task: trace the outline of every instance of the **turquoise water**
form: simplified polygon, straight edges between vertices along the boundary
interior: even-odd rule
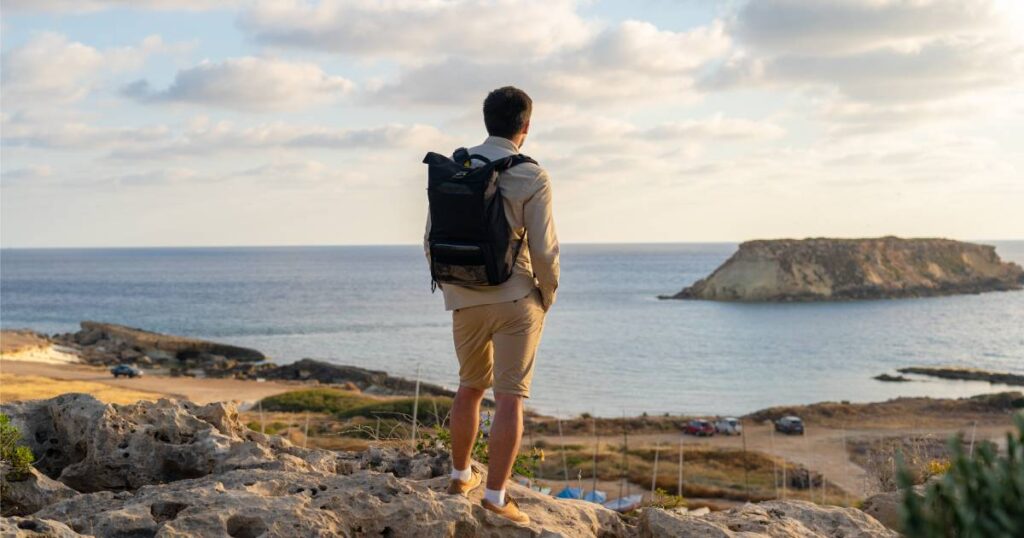
[[[928,380],[898,384],[876,382],[870,377],[902,366],[948,364],[1024,373],[1024,291],[921,299],[805,304],[739,304],[656,300],[657,294],[671,294],[710,272],[734,251],[735,244],[662,244],[654,245],[563,245],[563,279],[558,303],[549,316],[538,360],[531,405],[541,412],[556,413],[741,413],[772,405],[833,400],[872,401],[903,395],[962,396],[1004,388],[984,383]],[[100,320],[256,347],[280,362],[312,357],[414,377],[418,367],[423,379],[454,387],[457,381],[449,324],[440,295],[430,293],[428,274],[420,249],[413,246],[343,247],[3,250],[0,254],[0,324],[5,328],[26,327],[45,332],[72,331],[82,319]],[[1002,258],[1024,263],[1024,241],[995,243]]]

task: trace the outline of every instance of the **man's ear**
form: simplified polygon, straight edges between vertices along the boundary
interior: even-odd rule
[[[522,133],[523,134],[528,134],[530,125],[530,120],[527,120],[523,128]]]

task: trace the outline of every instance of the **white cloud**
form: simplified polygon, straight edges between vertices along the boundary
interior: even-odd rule
[[[8,119],[3,122],[3,146],[82,151],[107,151],[110,157],[159,160],[199,155],[217,155],[225,153],[277,149],[387,150],[396,148],[426,150],[432,147],[454,144],[452,139],[432,126],[421,124],[400,125],[396,124],[365,128],[344,128],[319,125],[304,125],[276,123],[242,127],[226,121],[212,121],[201,115],[178,127],[159,125],[132,127],[99,127],[81,123],[59,123],[52,125]]]
[[[397,81],[387,83],[372,92],[371,99],[387,102],[447,104],[462,105],[480,100],[482,92],[508,84],[519,86],[535,97],[573,103],[645,102],[665,98],[683,100],[694,97],[695,76],[699,69],[728,50],[729,42],[722,25],[717,23],[683,32],[663,31],[648,23],[626,21],[597,32],[580,47],[566,49],[536,60],[508,59],[500,55],[485,59],[454,58],[401,71]]]
[[[3,84],[5,107],[15,108],[33,104],[52,105],[69,103],[85,97],[103,74],[125,72],[140,68],[148,56],[157,53],[184,51],[190,45],[180,44],[166,45],[159,36],[153,35],[145,38],[138,45],[100,50],[85,44],[71,41],[63,35],[51,32],[42,32],[22,45],[4,52],[2,58]]]
[[[796,0],[751,0],[739,10],[732,22],[730,31],[740,40],[756,50],[777,53],[815,54],[819,55],[858,52],[884,46],[904,46],[930,39],[946,37],[965,32],[989,32],[998,21],[999,13],[992,0],[838,0],[818,1]]]
[[[698,87],[710,92],[726,89],[774,88],[802,90],[821,120],[834,123],[828,130],[849,133],[914,126],[926,122],[947,120],[952,114],[974,108],[968,103],[985,97],[996,101],[1000,92],[1024,86],[1024,39],[1007,24],[1008,5],[994,0],[836,0],[828,2],[802,2],[794,0],[753,0],[740,9],[727,25],[737,44],[729,59],[703,76]]]
[[[329,102],[350,92],[354,86],[353,82],[343,77],[328,75],[316,63],[302,62],[289,62],[281,60],[255,57],[241,57],[217,62],[205,61],[194,67],[179,71],[170,86],[162,90],[153,90],[147,81],[141,80],[124,87],[123,94],[144,102],[179,102],[255,111],[274,110],[292,110]]]
[[[49,165],[30,165],[25,167],[14,169],[0,173],[0,183],[6,186],[10,186],[11,184],[30,183],[41,181],[45,181],[53,175],[53,168]]]
[[[300,0],[266,0],[257,2],[241,13],[239,26],[260,43],[335,52],[354,55],[419,60],[457,55],[514,56],[520,59],[542,56],[581,43],[591,35],[591,25],[577,14],[575,0],[388,0],[322,0],[315,2]]]
[[[240,4],[241,0],[5,0],[3,6],[5,10],[32,12],[81,13],[122,8],[133,9],[176,10],[195,11],[231,9]]]

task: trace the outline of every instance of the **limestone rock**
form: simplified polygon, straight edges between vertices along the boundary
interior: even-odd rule
[[[78,494],[76,491],[59,482],[52,479],[32,468],[29,473],[24,479],[13,481],[9,480],[11,470],[8,464],[4,463],[0,465],[0,509],[3,517],[29,515],[46,506]]]
[[[64,524],[56,521],[41,519],[34,517],[1,517],[0,522],[0,538],[74,538],[91,536],[77,533]]]
[[[750,504],[720,512],[713,512],[705,516],[676,515],[657,508],[644,509],[640,517],[639,534],[642,538],[672,536],[683,536],[697,538],[754,538],[759,537],[784,538],[829,538],[833,537],[856,538],[897,538],[898,534],[888,529],[877,521],[857,509],[817,505],[806,501],[769,501],[756,504]]]
[[[759,240],[742,243],[735,254],[710,275],[668,298],[731,301],[804,301],[893,298],[1019,290],[1024,282],[1024,269],[1014,263],[1001,261],[994,247],[944,239],[905,239],[894,237],[868,239],[840,239],[818,238],[799,240]]]
[[[170,482],[243,468],[314,471],[333,474],[336,470],[336,455],[330,451],[299,449],[282,438],[266,436],[249,430],[239,423],[233,404],[219,403],[200,406],[187,402],[164,400],[123,405],[105,404],[86,394],[66,394],[52,399],[8,404],[1,408],[22,431],[26,442],[39,459],[37,468],[47,475],[83,492],[134,489],[144,485]]]
[[[514,485],[511,490],[534,521],[528,526],[520,526],[483,510],[478,500],[445,494],[446,476],[424,481],[403,480],[391,475],[364,470],[347,476],[264,470],[236,470],[219,475],[158,486],[146,486],[134,492],[85,494],[44,509],[36,516],[64,521],[80,531],[88,530],[99,536],[128,535],[187,536],[415,536],[419,537],[486,536],[630,536],[631,532],[614,512],[593,504],[577,501],[559,501]]]

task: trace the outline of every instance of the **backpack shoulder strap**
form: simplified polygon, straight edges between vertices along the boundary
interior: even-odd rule
[[[520,154],[515,154],[503,158],[495,162],[495,167],[497,171],[501,172],[520,164],[526,163],[539,164],[535,160],[526,155]]]

